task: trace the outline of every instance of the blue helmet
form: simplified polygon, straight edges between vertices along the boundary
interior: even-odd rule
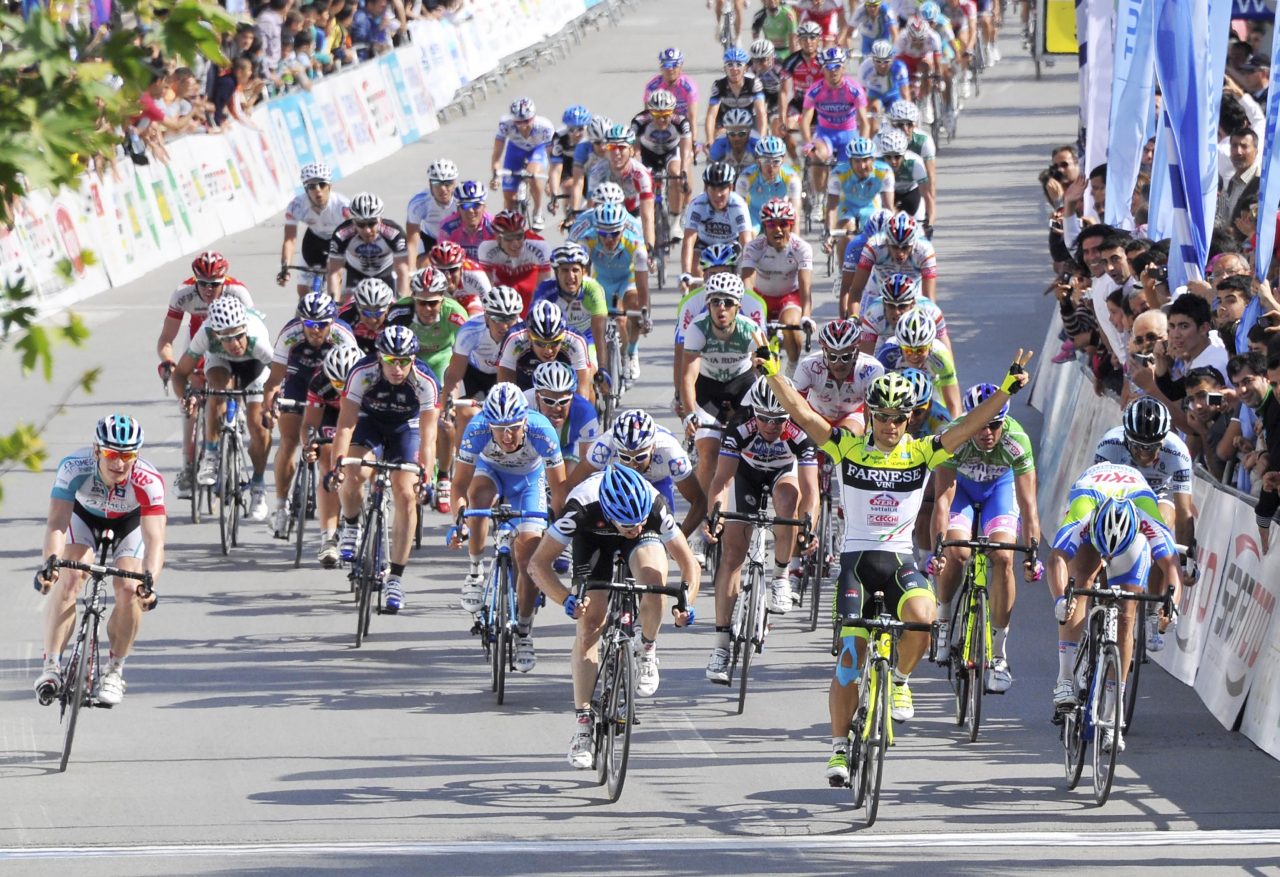
[[[1109,559],[1125,553],[1133,543],[1138,534],[1139,526],[1137,511],[1132,501],[1123,497],[1108,497],[1097,508],[1089,527],[1089,538],[1091,543],[1102,556]]]
[[[880,289],[882,299],[885,303],[901,307],[913,304],[918,299],[921,289],[921,284],[918,277],[911,275],[897,273],[888,275],[882,283]]]
[[[997,392],[998,388],[990,383],[979,383],[968,389],[963,398],[963,407],[965,412],[970,412]],[[1007,401],[991,420],[1002,420],[1008,415],[1009,405]]]
[[[453,195],[459,205],[468,204],[483,203],[486,199],[486,191],[482,184],[473,180],[464,180],[454,187]]]
[[[746,65],[749,59],[748,53],[744,49],[734,46],[729,48],[724,52],[723,61],[726,65],[732,63]]]
[[[734,242],[710,244],[702,251],[699,261],[700,267],[704,270],[715,267],[723,267],[736,268],[741,256],[741,247],[735,240]]]
[[[656,427],[652,417],[643,409],[630,409],[620,414],[612,425],[611,432],[616,448],[630,453],[653,446],[656,436]]]
[[[415,333],[406,326],[392,325],[384,328],[377,337],[375,344],[379,353],[394,357],[407,357],[416,356],[420,348],[420,343]]]
[[[527,419],[528,407],[527,400],[523,392],[513,383],[504,382],[495,384],[485,399],[482,411],[490,425],[512,425],[523,422]]]
[[[847,54],[844,49],[837,46],[833,46],[822,50],[818,55],[824,68],[829,69],[833,69],[844,66],[847,60]]]
[[[873,158],[875,155],[875,148],[874,144],[870,139],[863,137],[856,137],[846,145],[845,150],[846,157],[850,159],[861,158]]]
[[[884,208],[877,208],[864,222],[862,228],[867,237],[871,237],[882,232],[887,221],[893,216],[892,212]]]
[[[592,117],[590,112],[584,105],[576,104],[567,108],[562,115],[562,122],[567,126],[577,128],[584,128],[590,121]]]
[[[640,473],[631,468],[611,463],[604,471],[600,485],[599,500],[602,512],[612,522],[626,526],[633,526],[644,522],[652,511],[654,490]]]
[[[336,304],[326,292],[314,291],[306,294],[298,301],[297,314],[300,319],[312,321],[331,321],[335,319],[337,312]]]
[[[549,342],[558,341],[564,338],[567,328],[567,323],[562,310],[556,303],[544,299],[535,303],[529,313],[527,320],[527,325],[530,338],[543,342]]]
[[[681,50],[675,47],[671,47],[661,51],[657,57],[661,66],[667,68],[673,68],[681,66],[684,61],[684,56]]]
[[[625,227],[627,213],[622,204],[599,204],[594,211],[594,225],[596,229],[603,231],[620,231]]]
[[[930,404],[933,398],[933,381],[929,374],[923,370],[912,367],[904,367],[899,370],[901,374],[911,385],[914,395],[914,400],[911,407],[916,408],[924,407]]]
[[[144,436],[142,428],[136,419],[123,414],[111,414],[99,420],[96,425],[94,442],[97,447],[128,452],[137,452],[143,446]]]

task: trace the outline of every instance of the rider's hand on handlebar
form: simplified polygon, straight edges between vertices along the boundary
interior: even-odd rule
[[[282,287],[286,285],[290,273],[288,267],[284,265],[282,265],[280,270],[275,279],[278,286]]]

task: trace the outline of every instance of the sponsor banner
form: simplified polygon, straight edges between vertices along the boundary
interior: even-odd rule
[[[407,122],[402,116],[397,99],[393,96],[387,73],[388,65],[380,63],[362,65],[351,72],[349,81],[355,102],[362,108],[364,119],[376,145],[371,155],[366,156],[369,161],[388,156],[399,150],[405,143],[403,136],[407,128]]]
[[[1273,615],[1271,629],[1264,641],[1263,651],[1255,666],[1255,677],[1245,708],[1241,731],[1261,748],[1276,758],[1280,759],[1280,619]]]

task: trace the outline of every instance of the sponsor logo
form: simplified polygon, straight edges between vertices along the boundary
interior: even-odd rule
[[[902,503],[891,495],[886,493],[882,493],[872,498],[869,502],[871,508],[881,511],[894,510],[898,509]]]
[[[1260,551],[1254,539],[1243,534],[1237,536],[1232,546],[1232,555],[1228,560],[1224,572],[1221,595],[1210,628],[1213,637],[1224,645],[1224,688],[1233,699],[1243,696],[1248,678],[1264,644],[1275,608],[1275,598],[1257,578],[1261,563]]]

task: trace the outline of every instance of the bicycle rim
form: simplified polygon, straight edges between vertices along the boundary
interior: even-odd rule
[[[495,584],[497,592],[497,611],[495,616],[496,632],[496,642],[492,657],[492,682],[497,702],[500,706],[504,701],[506,672],[510,663],[512,646],[510,619],[510,595],[504,561],[500,558],[496,561]]]
[[[1062,729],[1064,756],[1064,765],[1068,790],[1076,789],[1082,773],[1086,745],[1083,710],[1078,706],[1073,708],[1065,715]]]
[[[988,660],[987,647],[989,608],[985,589],[976,589],[974,595],[974,605],[973,628],[968,663],[968,676],[969,700],[966,726],[970,742],[976,742],[980,729],[982,701],[985,685],[985,671]]]
[[[969,575],[966,569],[961,589],[953,598],[954,606],[949,622],[949,628],[951,640],[948,644],[948,650],[944,658],[953,693],[956,725],[963,726],[967,720],[968,698],[968,675],[964,672],[963,661],[966,650],[964,646],[964,639],[967,622],[967,609],[969,602]],[[957,636],[961,638],[959,648],[955,647],[954,643]]]
[[[610,758],[608,765],[607,786],[610,802],[616,802],[619,798],[625,781],[628,763],[632,727],[634,723],[634,656],[629,644],[625,642],[616,650],[615,677],[612,687],[609,714],[611,727],[610,732],[614,738],[609,748]]]
[[[295,517],[294,525],[295,529],[295,553],[294,564],[295,568],[300,568],[303,553],[305,524],[307,516],[307,498],[310,480],[310,473],[309,468],[304,462],[299,465],[296,477],[296,491],[294,495],[295,508],[293,510]]]
[[[882,782],[883,764],[889,737],[890,696],[889,673],[887,662],[878,659],[873,666],[872,672],[876,674],[878,681],[872,686],[874,707],[868,714],[868,720],[871,724],[871,732],[867,740],[866,763],[866,799],[864,803],[867,826],[872,826],[876,820]]]
[[[233,460],[232,469],[234,477],[231,482],[232,500],[230,514],[230,546],[238,547],[238,532],[242,509],[242,504],[244,497],[244,493],[241,476],[241,459],[239,451],[239,444],[238,439],[233,442],[231,451]]]
[[[59,769],[60,773],[66,771],[71,753],[80,710],[85,701],[87,690],[87,679],[89,672],[89,663],[86,659],[83,648],[84,640],[81,640],[81,647],[74,653],[68,667],[70,675],[64,678],[73,680],[69,697],[64,690],[66,721],[63,749]]]
[[[738,644],[741,650],[739,673],[739,689],[737,713],[741,714],[744,712],[749,680],[749,669],[755,647],[753,640],[759,627],[759,615],[762,611],[761,601],[762,579],[754,569],[748,573],[749,591],[743,593],[748,602]]]
[[[1124,734],[1128,734],[1132,726],[1133,715],[1135,710],[1141,666],[1146,656],[1146,640],[1145,604],[1139,604],[1139,610],[1135,621],[1136,629],[1133,634],[1135,640],[1129,672],[1124,690],[1124,703],[1123,726]]]
[[[1100,806],[1107,802],[1112,787],[1121,734],[1120,719],[1122,704],[1118,702],[1121,693],[1120,662],[1118,650],[1114,645],[1110,644],[1103,647],[1098,671],[1094,676],[1097,689],[1094,702],[1101,706],[1107,684],[1115,686],[1117,702],[1113,704],[1110,718],[1105,721],[1094,715],[1093,785],[1095,801]],[[1114,742],[1109,751],[1104,752],[1101,743],[1106,731],[1111,731]]]
[[[848,740],[849,776],[849,786],[852,792],[853,804],[854,809],[860,809],[864,804],[866,787],[865,778],[865,756],[866,744],[863,738],[863,732],[865,717],[856,712],[852,723]]]
[[[593,694],[592,705],[595,717],[595,726],[593,756],[597,785],[604,785],[608,777],[608,765],[612,757],[611,752],[614,740],[608,709],[611,699],[616,649],[612,642],[602,641],[600,662]]]
[[[369,515],[356,558],[357,625],[355,646],[359,647],[368,632],[371,613],[373,580],[376,574],[377,551],[374,543],[377,520],[376,515]]]
[[[224,556],[229,554],[229,550],[232,543],[232,524],[231,520],[232,508],[235,502],[235,491],[232,485],[232,466],[230,462],[229,441],[224,437],[220,442],[218,448],[220,463],[219,486],[219,521],[221,545],[221,549]]]

